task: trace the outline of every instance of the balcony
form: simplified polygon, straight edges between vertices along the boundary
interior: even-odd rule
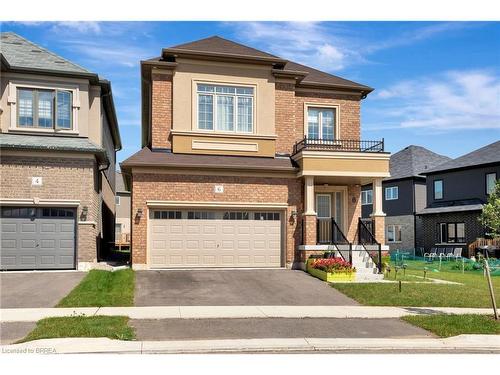
[[[389,162],[390,154],[384,151],[384,140],[368,141],[370,140],[347,140],[315,139],[306,137],[294,145],[292,159],[299,165],[300,169],[299,176],[313,176],[320,179],[315,180],[319,183],[329,183],[332,177],[336,177],[336,183],[355,184],[360,184],[371,183],[374,178],[385,178],[390,176],[389,171]]]

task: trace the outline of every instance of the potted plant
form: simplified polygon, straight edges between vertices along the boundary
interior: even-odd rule
[[[330,282],[341,281],[354,281],[356,269],[348,262],[340,258],[314,259],[309,258],[307,262],[307,272],[312,275],[324,281]]]

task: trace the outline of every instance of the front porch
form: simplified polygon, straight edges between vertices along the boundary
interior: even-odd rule
[[[301,262],[305,262],[310,255],[333,251],[351,263],[363,254],[369,254],[380,272],[381,268],[381,252],[385,247],[385,215],[382,209],[382,179],[389,176],[389,154],[383,151],[383,141],[333,141],[309,140],[305,139],[296,145],[293,159],[301,166],[300,175],[304,182],[304,212],[302,218],[302,244],[298,246]],[[370,219],[361,221],[361,185],[373,184],[373,212]]]

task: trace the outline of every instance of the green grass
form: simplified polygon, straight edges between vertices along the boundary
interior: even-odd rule
[[[113,272],[98,270],[91,270],[85,278],[64,298],[60,301],[56,307],[62,307],[117,306],[133,306],[135,281],[134,271],[130,269],[125,269]]]
[[[107,337],[112,339],[127,340],[131,340],[135,339],[135,333],[132,328],[128,326],[129,317],[119,316],[93,316],[91,317],[79,316],[73,317],[66,317],[48,318],[38,321],[34,330],[29,333],[26,337],[18,342],[23,342],[41,339],[72,337]]]
[[[406,316],[401,318],[409,323],[427,330],[441,337],[448,337],[463,334],[500,334],[500,321],[495,321],[493,316],[475,315],[429,315],[425,316]]]
[[[402,283],[402,292],[398,293],[398,283],[332,284],[333,287],[364,305],[397,306],[472,307],[491,307],[491,301],[486,279],[481,272],[472,272],[466,273],[447,271],[439,272],[427,271],[427,277],[457,282],[464,285]],[[423,270],[415,269],[407,269],[405,278],[401,269],[398,273],[397,280],[414,281],[424,281],[411,275],[423,276]],[[497,304],[500,305],[500,277],[492,277]],[[394,270],[388,278],[394,281]]]

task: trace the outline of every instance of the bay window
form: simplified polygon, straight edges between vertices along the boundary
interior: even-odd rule
[[[18,102],[17,117],[17,126],[21,128],[58,129],[70,130],[72,127],[72,95],[71,91],[20,88],[17,91]]]
[[[203,130],[212,130],[224,132],[229,132],[252,133],[254,129],[254,88],[250,87],[228,86],[201,84],[197,84],[198,112],[198,129]]]

